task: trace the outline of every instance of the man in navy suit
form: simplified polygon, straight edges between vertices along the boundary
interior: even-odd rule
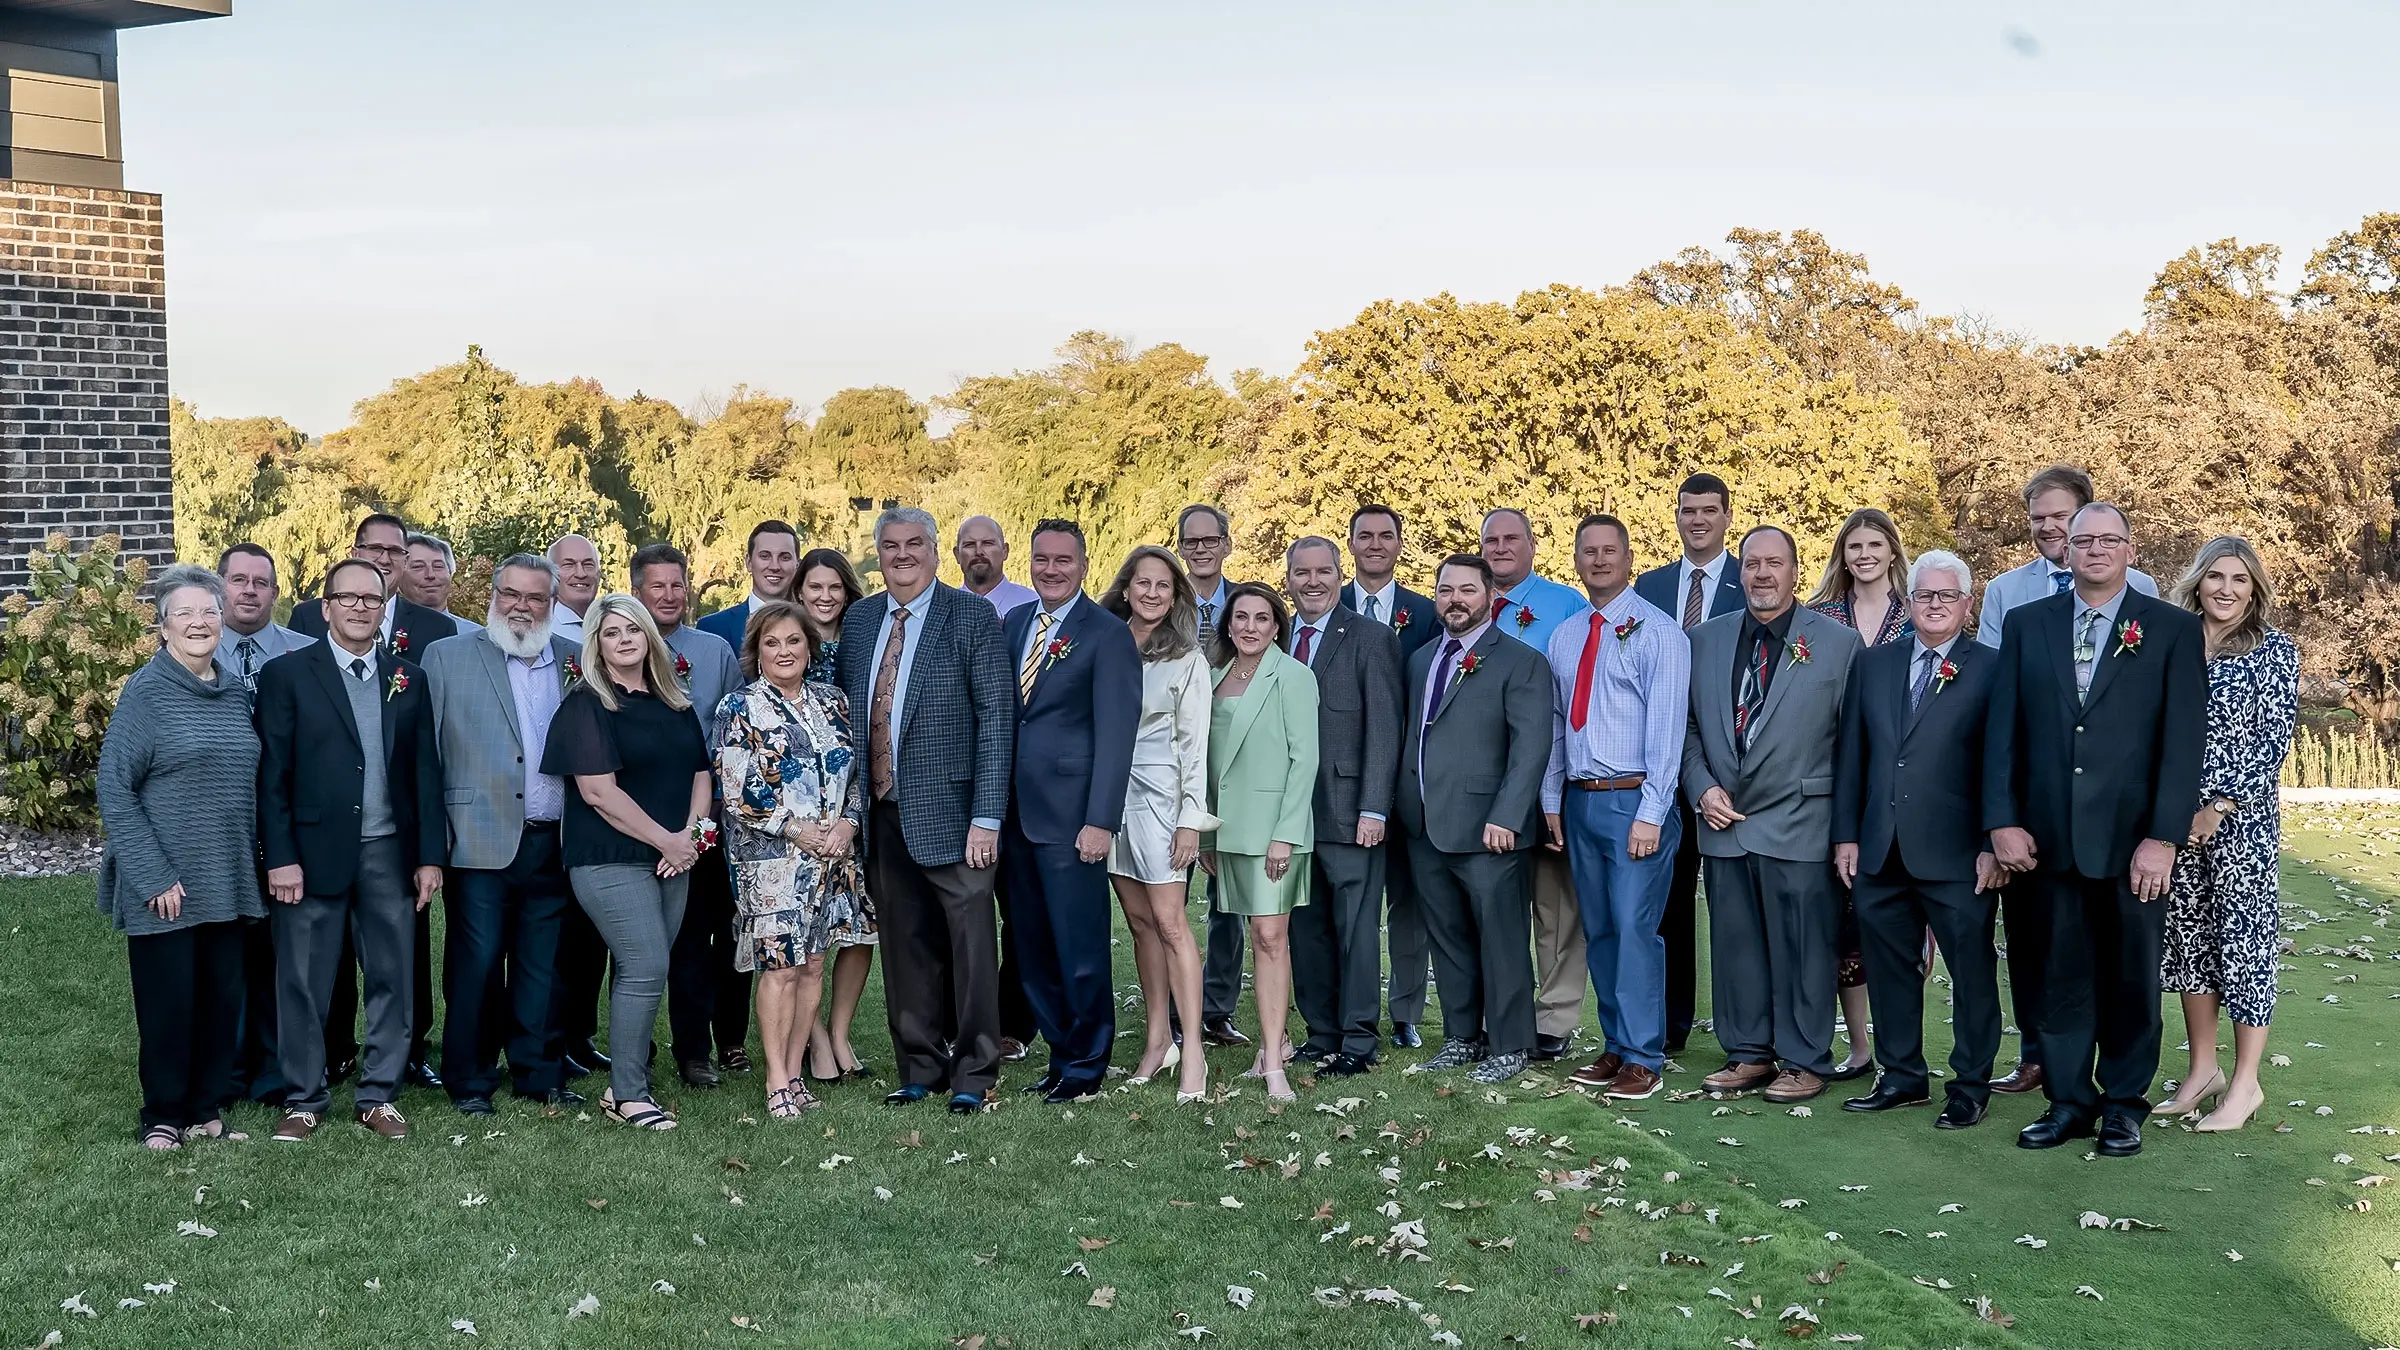
[[[745,563],[751,582],[751,594],[734,605],[700,618],[693,626],[724,640],[737,654],[742,650],[750,611],[756,602],[792,600],[798,564],[797,532],[786,522],[770,519],[753,526],[746,544]]]
[[[1395,509],[1373,502],[1360,505],[1351,516],[1348,541],[1356,579],[1342,589],[1341,603],[1365,618],[1392,628],[1398,640],[1403,671],[1410,657],[1441,630],[1438,613],[1432,599],[1401,586],[1394,575],[1402,552],[1402,519]],[[1418,1047],[1430,980],[1432,950],[1402,832],[1387,832],[1385,869],[1386,924],[1390,963],[1387,997],[1393,1044],[1403,1048]]]
[[[1676,619],[1685,632],[1710,618],[1740,612],[1745,606],[1738,563],[1723,546],[1730,518],[1730,490],[1714,473],[1695,473],[1679,485],[1676,527],[1684,551],[1681,559],[1643,573],[1633,586],[1638,596]],[[1682,828],[1667,904],[1659,929],[1667,947],[1665,1051],[1670,1054],[1682,1051],[1696,1016],[1696,902],[1700,863],[1698,830],[1690,805],[1679,800]]]
[[[1003,650],[1015,664],[1019,697],[1012,793],[1003,837],[1008,913],[1025,993],[1051,1055],[1046,1073],[1031,1087],[1051,1103],[1068,1102],[1101,1091],[1114,1035],[1110,889],[1104,865],[1114,836],[1121,827],[1140,713],[1143,675],[1138,651],[1125,624],[1081,594],[1088,564],[1081,528],[1071,520],[1047,519],[1035,525],[1031,541],[1031,573],[1038,600],[1013,610],[1004,625]]]

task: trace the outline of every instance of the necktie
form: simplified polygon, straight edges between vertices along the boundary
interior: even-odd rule
[[[1432,668],[1433,680],[1426,709],[1426,716],[1420,744],[1421,767],[1425,738],[1429,736],[1435,713],[1440,709],[1443,697],[1452,676],[1452,669],[1458,657],[1460,644],[1455,637],[1446,637]]]
[[[893,611],[891,630],[880,660],[872,692],[869,730],[870,786],[875,799],[881,800],[890,797],[894,784],[891,726],[897,675],[905,647],[905,627],[910,612],[902,606]]]
[[[368,679],[368,666],[364,659],[354,657],[350,663],[350,669],[353,677],[363,682]]]
[[[1918,661],[1919,669],[1910,689],[1909,704],[1912,713],[1918,709],[1930,686],[1935,671],[1937,653],[1929,649],[1921,652]]]
[[[1365,607],[1365,616],[1371,621],[1381,622],[1381,618],[1378,612],[1379,598],[1373,595],[1363,596]]]
[[[1762,630],[1755,639],[1753,658],[1745,665],[1734,721],[1734,736],[1737,750],[1747,752],[1749,734],[1763,706],[1766,688],[1765,670],[1771,647],[1768,634]]]
[[[2094,627],[2104,616],[2097,608],[2086,608],[2079,618],[2072,655],[2076,670],[2079,699],[2087,696],[2096,666],[2098,650],[2094,640]]]
[[[1595,670],[1605,628],[1603,616],[1596,611],[1591,617],[1588,636],[1578,666],[1572,704],[1568,714],[1572,729],[1581,730],[1586,724]]]
[[[1199,605],[1199,636],[1201,645],[1204,649],[1213,642],[1215,605],[1214,600],[1202,600]]]
[[[2071,571],[2060,571],[2052,574],[2053,594],[2064,594],[2070,588],[2073,578]]]
[[[1704,596],[1703,591],[1706,574],[1698,568],[1693,568],[1681,615],[1681,627],[1688,630],[1702,621]]]
[[[255,675],[260,648],[254,638],[244,636],[237,645],[237,651],[241,664],[240,672],[245,682],[251,681]]]
[[[1020,700],[1028,702],[1047,647],[1047,638],[1056,618],[1051,612],[1043,611],[1037,615],[1036,633],[1020,671]]]
[[[1312,624],[1301,628],[1291,654],[1295,660],[1307,666],[1310,662],[1313,635],[1316,630]]]

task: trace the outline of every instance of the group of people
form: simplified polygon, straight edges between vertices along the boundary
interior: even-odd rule
[[[505,1070],[518,1095],[569,1104],[573,1076],[605,1069],[604,1111],[637,1129],[676,1125],[652,1088],[650,1040],[663,993],[678,1072],[696,1089],[743,1071],[754,1004],[768,1112],[790,1119],[820,1104],[813,1085],[864,1075],[848,1026],[880,948],[899,1107],[939,1095],[959,1114],[986,1106],[1003,1065],[1048,1047],[1031,1093],[1064,1104],[1101,1090],[1117,1041],[1111,919],[1123,911],[1145,1012],[1134,1086],[1173,1071],[1179,1104],[1209,1094],[1208,1049],[1244,1046],[1269,1098],[1291,1100],[1294,1061],[1345,1077],[1420,1039],[1428,981],[1440,992],[1441,1044],[1420,1066],[1497,1084],[1570,1052],[1588,984],[1605,1044],[1572,1080],[1609,1098],[1646,1099],[1696,1024],[1696,905],[1708,905],[1717,1090],[1797,1103],[1881,1067],[1858,1112],[1930,1105],[1923,990],[1937,951],[1950,971],[1955,1030],[1942,1128],[1979,1124],[1992,1091],[2049,1095],[2019,1144],[2138,1152],[2159,1056],[2161,984],[2183,994],[2192,1063],[2161,1110],[2236,1129],[2255,1112],[2276,965],[2276,781],[2297,711],[2298,663],[2256,552],[2234,537],[2209,541],[2165,600],[2137,569],[2128,517],[2064,465],[2024,489],[2036,559],[1987,583],[1974,637],[1969,566],[1940,549],[1911,557],[1888,514],[1854,512],[1805,603],[1795,536],[1759,523],[1726,550],[1732,491],[1708,473],[1680,485],[1677,560],[1639,572],[1623,521],[1594,513],[1576,527],[1573,587],[1539,576],[1526,514],[1489,511],[1478,551],[1442,558],[1425,595],[1398,584],[1405,522],[1389,506],[1358,506],[1346,537],[1293,540],[1278,585],[1227,579],[1232,522],[1211,504],[1184,509],[1171,547],[1136,547],[1095,599],[1080,526],[1045,519],[1029,535],[1029,588],[1004,578],[1010,543],[987,516],[961,524],[950,547],[964,586],[938,580],[939,526],[919,509],[887,508],[873,534],[880,589],[868,595],[848,559],[768,520],[747,539],[748,598],[691,623],[686,558],[664,543],[634,553],[624,593],[601,594],[598,554],[580,535],[499,563],[482,625],[447,616],[449,547],[376,514],[288,629],[275,623],[274,559],[252,544],[158,578],[162,651],[128,684],[103,746],[101,906],[130,938],[148,1147],[224,1132],[221,1105],[246,1094],[283,1105],[277,1140],[308,1139],[346,1073],[353,968],[366,994],[354,1119],[400,1138],[399,1084],[443,1085],[461,1111],[488,1115]],[[425,909],[446,903],[441,1068],[427,1059],[432,977]],[[2003,920],[2022,1061],[1994,1078],[2003,1023],[1994,922]],[[2236,1021],[2232,1077],[2214,1055],[2220,1010]],[[1255,1031],[1234,1021],[1248,948]],[[607,1054],[594,1042],[602,970],[609,968]],[[1209,897],[1205,936],[1187,918],[1196,887]]]

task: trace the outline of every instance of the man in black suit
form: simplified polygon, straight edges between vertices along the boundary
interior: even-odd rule
[[[1684,552],[1679,560],[1642,573],[1633,586],[1639,597],[1676,618],[1685,633],[1712,617],[1741,612],[1745,605],[1738,563],[1723,546],[1730,519],[1730,489],[1718,475],[1696,472],[1679,485],[1676,527]],[[1660,933],[1666,942],[1666,1053],[1682,1052],[1696,1017],[1696,912],[1700,869],[1699,831],[1690,805],[1678,798],[1682,829]]]
[[[1212,876],[1205,883],[1209,902],[1203,963],[1202,1038],[1209,1045],[1232,1046],[1247,1044],[1249,1038],[1235,1026],[1233,1018],[1242,983],[1248,917],[1216,908],[1217,883]],[[1231,550],[1230,518],[1219,506],[1196,502],[1183,508],[1177,515],[1175,550],[1184,563],[1197,600],[1200,650],[1207,652],[1228,605],[1231,582],[1222,572]],[[1170,1017],[1180,1036],[1182,1025],[1179,1012]]]
[[[1038,599],[1014,609],[1003,625],[1003,647],[1016,667],[1018,693],[1014,774],[1003,843],[1009,907],[1025,994],[1052,1055],[1046,1072],[1032,1087],[1054,1105],[1097,1093],[1103,1086],[1114,1035],[1111,890],[1106,874],[1106,856],[1121,825],[1140,713],[1143,677],[1140,658],[1125,622],[1082,595],[1088,564],[1082,532],[1075,522],[1053,519],[1037,523],[1031,537],[1031,576]]]
[[[383,574],[361,560],[345,560],[328,576],[324,593],[333,606],[327,639],[260,669],[255,713],[261,742],[259,821],[275,927],[281,1071],[290,1091],[276,1141],[301,1142],[315,1132],[330,1101],[323,1042],[308,1032],[325,1024],[344,932],[353,932],[365,975],[367,1032],[356,1100],[356,1122],[385,1138],[405,1138],[408,1124],[392,1103],[402,1077],[412,1021],[430,1017],[430,1006],[413,1009],[407,973],[410,915],[424,911],[439,888],[447,851],[442,779],[423,671],[376,640],[386,597]]]
[[[1346,1076],[1365,1071],[1378,1057],[1381,995],[1381,918],[1385,881],[1385,840],[1403,733],[1403,680],[1398,641],[1387,627],[1367,621],[1338,601],[1342,589],[1340,552],[1330,539],[1309,535],[1288,548],[1286,587],[1296,605],[1289,653],[1315,674],[1319,700],[1319,764],[1313,803],[1315,850],[1309,903],[1293,912],[1290,928],[1293,996],[1310,1034],[1299,1053],[1318,1060],[1320,1075]]]
[[[1846,1101],[1844,1110],[1874,1112],[1929,1103],[1929,1075],[1923,1052],[1923,936],[1930,925],[1951,974],[1954,1038],[1946,1103],[1936,1126],[1956,1130],[1982,1121],[2002,1025],[1993,941],[1994,893],[2009,875],[1994,860],[1983,826],[1985,724],[1997,662],[1990,650],[1961,636],[1974,585],[1967,564],[1949,552],[1934,550],[1919,555],[1910,570],[1908,599],[1916,636],[1865,650],[1852,666],[1837,749],[1832,838],[1836,873],[1854,892],[1882,1072],[1872,1093]]]
[[[2074,514],[2067,543],[2074,589],[2013,608],[2006,616],[1986,749],[1985,819],[1998,862],[2041,891],[2050,912],[2041,1039],[2050,1111],[2019,1133],[2020,1147],[2051,1148],[2098,1131],[2102,1155],[2137,1154],[2160,1045],[2160,953],[2168,878],[2199,794],[2209,688],[2198,617],[2128,586],[2134,551],[2128,519],[2120,508],[2097,501]],[[2022,971],[2024,936],[2011,928],[2011,974]]]
[[[407,558],[409,530],[397,516],[379,512],[364,517],[355,531],[352,559],[370,564],[382,577],[387,595],[375,638],[385,650],[409,662],[421,662],[432,643],[460,632],[456,620],[446,613],[413,603],[397,592]],[[407,1081],[439,1089],[446,1086],[429,1061],[428,1042],[433,983],[429,912],[420,910],[415,918],[411,975],[413,1004],[422,1011],[412,1030],[405,1073]],[[357,962],[349,935],[345,932],[325,1036],[331,1076],[336,1082],[347,1075],[358,1056],[355,1018]],[[307,636],[324,640],[328,627],[322,598],[296,604],[288,627]]]
[[[1403,664],[1439,633],[1441,625],[1432,600],[1397,583],[1395,572],[1402,553],[1402,519],[1395,509],[1373,502],[1360,505],[1350,519],[1348,542],[1356,579],[1342,589],[1340,603],[1367,619],[1393,630]],[[1394,1046],[1412,1049],[1423,1044],[1417,1025],[1423,1020],[1431,974],[1431,945],[1416,892],[1404,833],[1387,829],[1385,841],[1385,918],[1390,955],[1387,1000]]]
[[[844,615],[836,681],[849,699],[853,739],[866,766],[868,888],[876,901],[885,971],[886,1003],[901,1083],[885,1102],[902,1106],[946,1090],[951,1113],[966,1114],[982,1109],[1000,1063],[999,948],[992,902],[1017,712],[1001,635],[988,602],[937,581],[936,521],[917,508],[890,508],[878,520],[875,547],[886,589],[852,604]]]
[[[1542,839],[1541,788],[1550,753],[1552,697],[1546,656],[1504,635],[1492,621],[1493,588],[1490,564],[1474,554],[1446,558],[1437,571],[1436,601],[1445,632],[1408,661],[1409,730],[1402,749],[1398,802],[1437,963],[1444,1019],[1444,1044],[1423,1066],[1435,1070],[1476,1065],[1470,1076],[1483,1083],[1505,1082],[1524,1070],[1535,1041],[1529,858]]]

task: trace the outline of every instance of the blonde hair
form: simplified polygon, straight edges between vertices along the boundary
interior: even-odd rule
[[[646,637],[647,646],[643,672],[651,694],[668,707],[681,711],[693,706],[675,676],[671,652],[646,609],[631,594],[611,593],[597,597],[584,617],[584,636],[580,659],[585,675],[584,681],[605,709],[615,712],[619,707],[600,645],[600,633],[610,615],[622,615],[632,620]]]
[[[1895,594],[1905,587],[1911,563],[1896,523],[1889,514],[1880,509],[1870,507],[1856,510],[1846,519],[1834,540],[1830,557],[1817,590],[1805,603],[1814,606],[1848,599],[1855,583],[1845,563],[1846,543],[1852,535],[1862,529],[1873,529],[1885,537],[1894,555],[1887,576]]]
[[[2201,612],[2198,587],[2211,567],[2229,558],[2238,562],[2248,571],[2253,588],[2249,608],[2208,655],[2212,657],[2243,655],[2255,649],[2268,631],[2268,617],[2274,601],[2273,586],[2255,549],[2239,536],[2221,535],[2204,542],[2171,592],[2172,602],[2196,613]]]

